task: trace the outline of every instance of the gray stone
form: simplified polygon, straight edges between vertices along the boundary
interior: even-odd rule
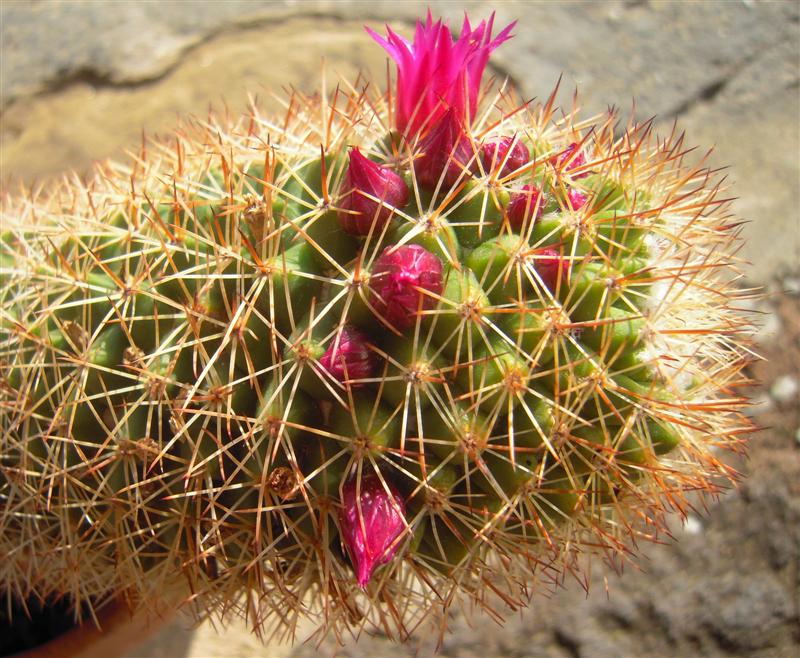
[[[756,416],[767,412],[774,408],[775,404],[773,398],[768,393],[762,392],[753,396],[750,406],[746,409],[745,413],[750,416]]]
[[[770,636],[773,630],[793,616],[794,605],[789,594],[774,577],[763,574],[737,574],[731,573],[703,588],[703,622],[724,648],[739,650],[749,650],[767,647],[771,644]]]
[[[800,384],[796,376],[788,375],[783,375],[774,381],[770,389],[770,393],[774,399],[781,403],[788,403],[796,399],[800,388]]]
[[[782,282],[783,288],[786,294],[796,296],[800,295],[800,277],[785,277]]]

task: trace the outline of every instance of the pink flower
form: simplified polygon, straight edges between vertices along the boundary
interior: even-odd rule
[[[378,313],[389,323],[400,330],[410,328],[415,324],[418,311],[429,309],[436,305],[437,301],[433,295],[440,295],[443,289],[442,274],[442,264],[439,258],[419,245],[411,244],[397,247],[391,246],[386,248],[376,260],[369,280],[370,302]]]
[[[468,169],[473,157],[473,151],[470,140],[465,134],[463,125],[452,109],[449,109],[430,131],[426,132],[419,146],[421,154],[414,162],[414,172],[420,185],[430,189],[436,188],[444,172],[443,183],[447,188],[453,186],[461,175],[469,175]]]
[[[481,148],[481,155],[484,171],[489,172],[499,168],[499,177],[504,177],[517,170],[529,162],[530,156],[529,151],[525,144],[518,140],[514,144],[514,137],[503,137],[493,141],[484,143]]]
[[[454,41],[447,23],[440,20],[434,23],[429,10],[425,24],[417,22],[413,44],[387,27],[387,39],[367,27],[368,32],[393,58],[398,68],[395,104],[395,127],[410,141],[425,126],[433,126],[448,108],[452,108],[465,124],[469,125],[476,112],[482,76],[492,51],[509,38],[515,22],[508,26],[492,39],[494,13],[473,30],[466,15],[460,36]]]
[[[522,230],[526,223],[531,220],[535,221],[541,216],[545,203],[542,192],[538,187],[532,184],[528,184],[522,187],[520,192],[513,193],[506,211],[509,222],[511,226],[514,230]]]
[[[362,332],[352,325],[345,325],[331,340],[325,352],[319,360],[321,366],[340,382],[369,378],[374,375],[377,361],[375,353],[369,349],[366,337]]]
[[[382,166],[368,159],[355,147],[349,153],[349,165],[342,184],[343,195],[338,216],[343,229],[348,233],[355,235],[368,235],[371,228],[375,223],[375,232],[379,232],[392,215],[393,209],[405,206],[408,201],[408,188],[400,176],[387,167]]]
[[[339,514],[339,519],[341,534],[355,570],[358,584],[364,590],[377,566],[388,563],[395,556],[400,544],[398,540],[406,526],[405,517],[405,503],[400,494],[390,482],[381,480],[377,475],[367,475],[360,478],[353,478],[343,485],[342,507]]]

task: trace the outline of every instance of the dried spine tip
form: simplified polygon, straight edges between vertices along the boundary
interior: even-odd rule
[[[339,219],[344,230],[351,235],[367,235],[372,231],[379,233],[392,216],[394,209],[404,207],[408,201],[408,187],[400,176],[389,168],[374,162],[365,157],[355,146],[350,150],[348,167],[342,186],[342,199],[339,203]]]
[[[443,285],[441,260],[419,245],[412,244],[396,247],[387,247],[376,261],[369,280],[371,302],[378,314],[388,323],[401,330],[414,326],[419,312],[433,308],[436,303],[436,296],[441,294]]]
[[[405,518],[405,501],[391,482],[377,475],[371,474],[359,478],[354,476],[344,484],[342,490],[342,506],[339,513],[339,522],[342,537],[354,567],[358,584],[361,588],[365,589],[375,570],[392,559],[399,549],[401,536],[407,526]]]

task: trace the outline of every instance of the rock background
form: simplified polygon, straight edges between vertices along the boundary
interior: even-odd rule
[[[503,628],[476,614],[470,623],[457,614],[441,654],[449,657],[532,656],[564,658],[638,656],[787,658],[800,652],[800,218],[800,4],[796,1],[737,0],[696,2],[503,2],[291,1],[73,2],[3,0],[0,4],[0,186],[42,185],[67,168],[86,173],[94,159],[124,157],[124,148],[136,150],[143,131],[166,134],[181,113],[205,114],[209,106],[236,112],[245,107],[250,91],[267,107],[279,110],[283,88],[319,89],[323,55],[330,87],[339,75],[352,80],[359,70],[385,81],[385,57],[362,30],[366,21],[377,28],[386,21],[407,34],[427,5],[457,26],[465,9],[477,19],[496,9],[498,25],[518,18],[517,36],[497,51],[492,61],[494,75],[508,77],[528,96],[546,97],[562,74],[560,102],[569,106],[576,86],[586,114],[617,104],[644,119],[657,114],[659,131],[668,132],[676,119],[691,145],[715,146],[712,164],[729,168],[737,216],[748,220],[742,255],[752,262],[745,283],[765,287],[766,299],[753,306],[760,314],[759,349],[770,361],[757,363],[750,373],[765,384],[754,390],[756,422],[770,428],[753,437],[750,459],[739,465],[748,476],[739,489],[674,529],[678,542],[647,548],[643,558],[621,578],[596,566],[589,596],[573,581],[553,597],[537,596],[530,610],[511,618]],[[158,657],[315,656],[315,646],[265,648],[237,624],[218,635],[208,623],[191,632],[183,622],[170,627],[130,658]],[[340,656],[409,656],[430,654],[431,645],[399,647],[379,638],[363,638],[339,651]]]

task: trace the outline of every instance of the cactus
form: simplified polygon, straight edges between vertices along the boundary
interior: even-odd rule
[[[216,117],[187,124],[169,141],[148,142],[129,164],[105,164],[86,182],[73,178],[4,200],[0,256],[0,550],[3,587],[18,598],[60,596],[94,607],[120,591],[137,607],[166,590],[185,591],[186,604],[199,615],[242,613],[257,627],[291,635],[300,617],[313,617],[324,633],[376,628],[402,639],[423,620],[442,628],[448,607],[464,598],[489,607],[489,588],[512,608],[526,603],[532,582],[577,570],[579,554],[626,555],[638,540],[659,538],[668,511],[686,512],[689,492],[715,493],[737,475],[719,457],[718,448],[738,450],[749,427],[741,413],[746,321],[736,309],[735,223],[721,185],[701,163],[689,163],[682,136],[656,137],[651,124],[630,123],[620,133],[617,113],[582,121],[575,110],[557,119],[553,94],[545,104],[521,104],[512,91],[482,82],[490,52],[508,38],[513,25],[492,37],[492,21],[465,25],[458,39],[428,15],[410,43],[395,33],[373,35],[399,64],[396,93],[340,87],[332,97],[294,95],[282,121],[265,118],[256,107],[236,122]]]

